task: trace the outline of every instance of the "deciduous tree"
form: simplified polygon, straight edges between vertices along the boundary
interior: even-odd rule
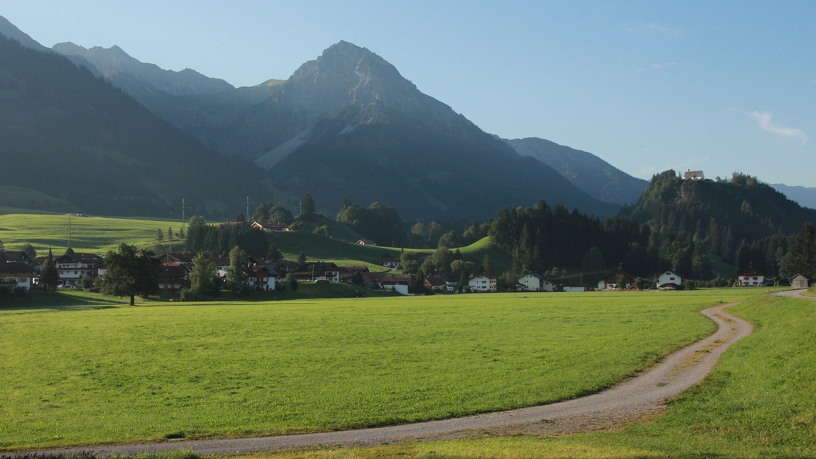
[[[134,246],[122,243],[117,250],[109,251],[105,257],[106,274],[102,283],[102,293],[117,296],[130,296],[130,306],[135,304],[135,295],[145,296],[155,294],[158,290],[157,276],[160,263],[151,251],[138,249]]]

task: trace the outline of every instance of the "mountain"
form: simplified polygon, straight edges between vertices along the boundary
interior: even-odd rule
[[[241,117],[246,110],[277,92],[283,80],[270,80],[257,86],[246,88],[235,88],[224,80],[207,77],[191,69],[186,69],[179,72],[163,69],[154,64],[142,63],[117,46],[109,48],[94,47],[89,49],[68,42],[55,45],[54,50],[70,59],[78,65],[84,65],[96,75],[104,78],[140,102],[156,114],[215,149],[231,154],[237,153],[225,139],[224,129]]]
[[[223,80],[207,77],[191,69],[187,69],[177,72],[162,69],[156,65],[143,63],[130,56],[117,46],[109,48],[95,47],[88,49],[69,42],[57,44],[53,47],[54,51],[66,56],[80,56],[97,69],[102,76],[131,95],[137,94],[168,95],[212,94],[235,89],[232,85]]]
[[[624,205],[630,205],[636,202],[647,185],[647,181],[631,176],[616,168],[600,158],[590,153],[557,144],[548,140],[537,138],[504,140],[520,155],[532,157],[553,168],[573,184],[591,196],[599,200]]]
[[[816,187],[792,186],[781,184],[770,184],[771,187],[784,194],[790,199],[797,202],[801,205],[812,209],[816,209]]]
[[[326,49],[321,56],[302,65],[274,95],[249,109],[242,118],[227,129],[228,135],[236,149],[269,169],[277,186],[296,194],[311,193],[320,206],[333,211],[339,208],[341,198],[347,197],[360,204],[378,200],[396,208],[407,218],[456,219],[491,218],[499,208],[531,204],[541,199],[598,215],[609,215],[617,211],[617,206],[598,201],[577,188],[550,167],[531,158],[522,158],[505,143],[493,138],[445,104],[420,92],[413,83],[402,77],[394,66],[370,51],[346,42],[340,42]]]
[[[15,26],[4,17],[0,16],[0,36],[4,36],[16,41],[24,47],[40,51],[48,51],[48,49],[33,39]]]
[[[251,163],[227,157],[207,147],[160,118],[120,90],[54,52],[40,52],[21,46],[18,42],[2,36],[0,40],[0,130],[0,182],[8,189],[30,197],[25,207],[51,207],[57,210],[75,210],[112,215],[146,215],[165,216],[178,215],[181,197],[194,205],[188,212],[211,215],[236,215],[240,210],[240,204],[248,194],[261,197],[266,190],[262,185],[265,175]],[[10,199],[5,190],[0,200]]]

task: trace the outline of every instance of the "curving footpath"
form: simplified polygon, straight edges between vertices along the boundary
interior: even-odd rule
[[[752,324],[724,311],[732,303],[700,311],[717,323],[718,329],[715,333],[672,354],[652,368],[607,390],[591,395],[558,403],[500,412],[489,413],[459,418],[377,428],[308,434],[231,439],[187,440],[150,443],[52,449],[36,451],[41,454],[92,452],[101,455],[131,455],[143,452],[158,452],[180,449],[189,449],[200,454],[222,454],[325,445],[368,445],[389,443],[420,438],[437,438],[466,435],[471,431],[541,423],[557,427],[560,422],[569,423],[583,416],[598,419],[655,412],[664,401],[677,395],[698,383],[710,372],[720,356],[731,344],[751,333]]]

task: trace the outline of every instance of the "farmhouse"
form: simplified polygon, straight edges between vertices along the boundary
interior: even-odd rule
[[[59,276],[59,279],[67,284],[73,284],[74,282],[83,278],[98,276],[100,267],[102,267],[104,262],[103,258],[95,254],[89,253],[70,253],[62,256],[56,259],[56,263]]]
[[[32,279],[35,271],[27,264],[22,262],[6,262],[4,263],[0,263],[0,288],[14,289],[15,288],[21,288],[25,290],[30,290],[32,285]]]
[[[157,274],[157,282],[159,287],[159,291],[164,292],[179,292],[184,286],[188,278],[191,269],[182,262],[172,262],[170,263],[162,263]]]
[[[322,281],[326,281],[334,283],[340,282],[340,274],[341,270],[335,263],[327,262],[310,262],[305,264],[295,271],[293,274],[298,280]]]
[[[619,271],[608,276],[598,282],[598,290],[604,290],[627,289],[633,288],[634,276],[623,271]]]
[[[195,256],[195,254],[185,253],[165,253],[159,257],[160,263],[180,263],[188,267],[188,268],[192,268],[193,264],[193,259]]]
[[[482,273],[472,277],[468,282],[468,286],[471,292],[478,292],[485,293],[483,292],[495,293],[497,290],[497,277],[489,273]]]
[[[275,271],[268,268],[262,265],[254,265],[243,268],[243,272],[247,277],[247,283],[249,287],[256,290],[273,291],[276,289],[276,277],[280,274]]]
[[[33,267],[35,263],[33,259],[24,251],[19,251],[7,250],[0,253],[0,263],[5,262],[21,262]]]
[[[386,267],[393,269],[397,269],[401,268],[400,258],[388,257],[383,257],[380,262],[380,265]]]
[[[765,283],[765,278],[764,274],[755,270],[751,270],[738,274],[738,287],[756,287],[761,286]]]
[[[356,244],[366,246],[374,246],[378,245],[373,241],[368,239],[361,239],[357,241]]]
[[[679,288],[682,284],[682,278],[677,274],[671,271],[666,271],[658,276],[658,279],[656,284],[657,288],[662,289],[675,289]]]
[[[423,282],[423,286],[434,291],[451,293],[455,292],[458,285],[458,283],[450,273],[437,273],[439,274],[427,275]]]
[[[695,171],[687,170],[683,175],[683,180],[702,180],[704,179],[704,175],[702,170]]]
[[[530,273],[521,277],[518,282],[522,291],[540,292],[541,291],[554,292],[556,289],[556,285],[549,277],[536,273]]]
[[[809,278],[801,274],[796,274],[790,281],[791,287],[798,289],[804,288],[808,288],[810,280]]]
[[[251,227],[267,232],[285,232],[290,231],[289,227],[287,224],[279,222],[267,223],[261,223],[256,221],[252,223]]]

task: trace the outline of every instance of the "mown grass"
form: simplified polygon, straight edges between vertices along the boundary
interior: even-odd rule
[[[182,227],[178,220],[147,219],[87,216],[83,217],[71,216],[70,246],[77,252],[93,252],[101,255],[123,243],[144,247],[156,244],[157,229],[161,229],[165,236],[171,226],[175,234]],[[61,255],[68,246],[68,214],[5,213],[0,215],[0,238],[8,250],[20,250],[25,243],[31,243],[40,255],[46,255],[50,247],[56,255]],[[181,248],[184,241],[176,241],[176,247]]]
[[[145,302],[135,308],[110,306],[19,308],[0,312],[0,448],[5,449],[185,437],[232,436],[317,431],[401,423],[526,406],[569,398],[604,388],[648,366],[671,351],[712,331],[714,325],[695,311],[703,307],[749,294],[748,290],[731,289],[674,293],[504,294],[236,303],[161,304]]]
[[[367,448],[308,450],[258,454],[250,457],[306,457],[313,458],[336,457],[539,457],[736,457],[743,458],[784,457],[816,457],[816,349],[816,303],[812,300],[763,296],[754,296],[731,310],[752,321],[756,327],[753,334],[737,343],[726,353],[706,380],[671,402],[665,413],[653,421],[604,432],[551,437],[525,436],[472,438]]]

